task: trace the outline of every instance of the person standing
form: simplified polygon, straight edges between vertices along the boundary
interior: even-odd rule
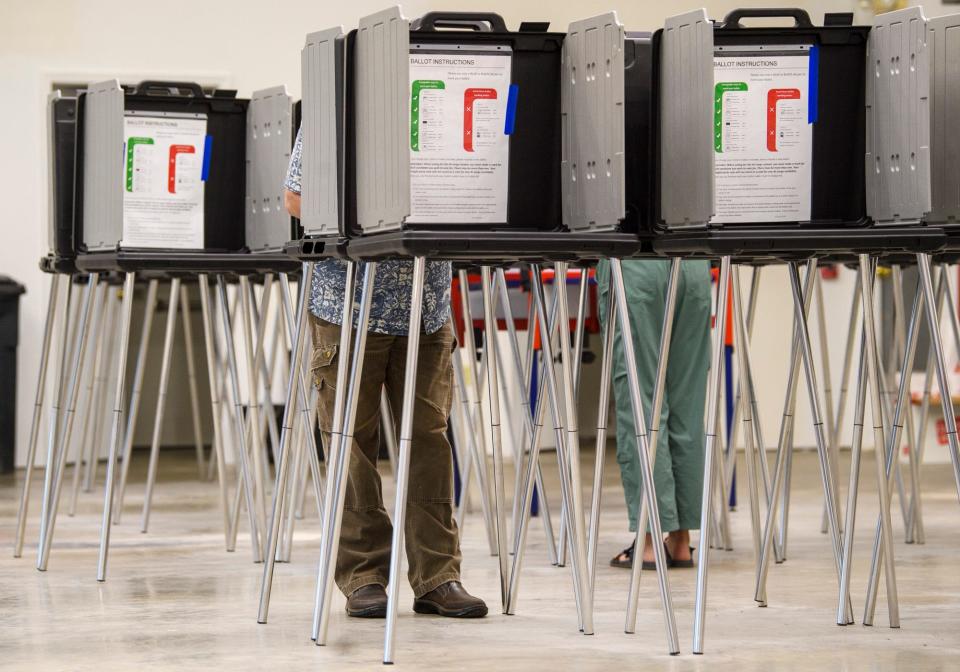
[[[426,263],[421,331],[419,346],[405,534],[409,581],[415,595],[414,612],[461,618],[484,617],[488,612],[484,601],[469,594],[460,583],[461,551],[453,507],[453,460],[446,429],[452,402],[452,353],[456,345],[450,318],[451,263],[447,262]],[[378,471],[381,389],[385,387],[392,408],[398,412],[402,405],[414,262],[407,260],[386,260],[377,264],[350,459],[340,544],[335,571],[336,584],[347,597],[346,610],[351,617],[385,618],[393,526],[383,504],[381,479]],[[318,412],[322,434],[328,446],[337,380],[338,355],[346,277],[346,263],[335,258],[316,263],[311,289],[310,318],[313,340],[311,374],[319,393]],[[285,185],[285,206],[292,216],[300,217],[302,128],[296,138]],[[355,325],[361,297],[359,285],[354,300]],[[365,271],[361,263],[358,278]]]
[[[709,366],[711,304],[709,261],[687,260],[682,262],[678,280],[677,295],[654,468],[654,481],[662,530],[668,534],[664,542],[670,567],[693,567],[689,533],[700,524],[705,437],[704,420],[707,375]],[[649,423],[657,369],[671,261],[667,260],[622,261],[624,284],[645,417]],[[614,345],[613,379],[617,433],[617,455],[626,502],[631,532],[637,532],[642,488],[635,424],[623,353],[622,331],[617,323]],[[609,262],[601,261],[597,274],[602,306],[607,304],[611,291]],[[613,567],[632,567],[634,547],[632,543],[610,561]],[[647,530],[642,560],[644,569],[655,569],[651,535]],[[607,328],[606,315],[602,314],[603,329]]]

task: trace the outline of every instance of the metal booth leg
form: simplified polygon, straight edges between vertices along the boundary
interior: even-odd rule
[[[745,403],[742,416],[744,443],[744,457],[750,512],[750,517],[755,566],[759,563],[761,536],[760,521],[760,506],[756,470],[755,447],[753,441],[755,432],[752,426],[754,419],[752,413],[753,408],[751,403]],[[739,268],[733,267],[733,317],[735,328],[735,350],[738,366],[738,373],[741,381],[741,389],[748,391],[749,371],[746,352],[748,345],[747,332],[744,317]],[[730,451],[736,453],[736,444],[731,442]]]
[[[465,354],[470,367],[469,379],[473,394],[473,408],[468,410],[465,420],[469,429],[475,433],[478,438],[478,446],[484,449],[479,454],[477,474],[479,486],[483,489],[488,506],[484,509],[484,519],[487,535],[488,545],[491,555],[496,555],[497,551],[492,507],[489,505],[493,497],[490,474],[487,462],[486,451],[488,435],[483,420],[481,380],[483,375],[482,371],[486,361],[485,352],[479,366],[476,359],[477,350],[474,336],[472,311],[469,300],[469,280],[465,270],[461,269],[457,271],[461,292],[461,305],[464,322],[464,352],[460,355]]]
[[[676,257],[671,260],[671,267],[666,291],[665,306],[659,349],[659,358],[651,404],[647,445],[638,441],[638,451],[649,453],[650,479],[644,473],[643,480],[644,491],[650,490],[654,496],[652,474],[655,466],[667,369],[669,358],[682,258]],[[665,565],[662,571],[658,563],[657,570],[671,655],[679,652],[679,645]],[[639,596],[642,562],[635,561],[632,566],[627,601],[625,633],[635,633]],[[634,543],[633,558],[642,559],[645,535],[651,515],[646,499],[641,499],[637,532]],[[621,315],[622,341],[630,340],[630,346],[624,345],[625,365],[632,371],[636,371],[636,358],[629,323],[625,315]],[[628,383],[631,387],[631,400],[643,413],[638,378],[636,383],[628,372]],[[658,510],[654,510],[655,523],[651,527],[651,538],[660,540],[662,532],[654,533],[654,529],[660,530]],[[615,290],[618,294],[624,292],[621,269],[618,261]],[[605,356],[609,354],[612,366],[612,342],[608,345],[605,340],[604,349]],[[619,308],[618,295],[611,292],[612,308]],[[611,325],[605,337],[612,337],[614,330]],[[614,315],[609,314],[608,324],[614,325]],[[655,559],[658,547],[662,548],[662,544],[654,543]]]
[[[159,280],[150,279],[148,286],[142,330],[134,374],[130,401],[128,409],[126,427],[124,434],[124,442],[121,458],[122,465],[118,489],[115,499],[115,508],[113,516],[113,524],[120,524],[130,464],[132,457],[133,441],[137,423],[140,404],[150,336],[157,303]]]
[[[225,345],[230,390],[234,405],[233,423],[236,440],[235,451],[238,455],[241,470],[242,488],[248,513],[254,562],[263,561],[263,548],[261,544],[261,534],[264,524],[258,515],[259,510],[255,502],[255,487],[249,465],[243,408],[239,390],[238,370],[234,340],[225,281],[223,275],[218,275],[216,279]],[[234,525],[234,534],[236,534],[236,525]]]
[[[391,560],[389,574],[388,601],[383,660],[384,664],[392,664],[394,659],[395,632],[399,590],[400,572],[404,550],[403,543],[410,458],[413,430],[413,413],[415,404],[416,382],[425,270],[425,257],[414,257],[409,329],[408,334],[406,367],[404,376],[403,405],[400,428],[395,510],[393,518],[393,532]],[[488,370],[496,370],[488,360]],[[344,451],[349,447],[349,443],[343,442]]]
[[[465,352],[469,352],[469,348],[463,347],[458,347],[453,355],[454,380],[461,409],[461,416],[463,420],[462,432],[466,437],[470,460],[469,464],[474,464],[479,488],[482,514],[485,525],[485,529],[489,531],[488,523],[492,520],[491,506],[489,500],[489,489],[485,480],[485,463],[486,457],[474,426],[471,415],[473,406],[469,396],[464,378],[463,363]],[[462,530],[467,505],[470,480],[470,470],[465,468],[462,484],[461,499],[457,513],[458,527]],[[488,544],[490,540],[488,535]]]
[[[297,464],[302,461],[302,453],[306,451],[307,463],[312,482],[319,520],[323,520],[325,494],[314,431],[316,424],[317,406],[314,388],[305,383],[303,373],[306,369],[306,363],[310,353],[305,345],[301,365],[301,371],[297,381],[301,424],[300,433],[304,444],[298,452]],[[289,277],[285,274],[281,274],[281,297],[284,322],[286,326],[284,333],[288,338],[292,352],[296,339],[296,323],[290,296]],[[298,487],[294,490],[288,517],[287,535],[280,559],[284,562],[289,562],[292,543],[293,522],[297,511],[300,494],[306,491],[305,483],[295,482]],[[301,291],[307,293],[306,304],[301,294],[300,303],[309,312],[310,280],[301,282]],[[303,264],[303,278],[311,278],[313,265]],[[304,338],[311,341],[308,328]],[[296,470],[293,475],[296,480],[300,478]]]
[[[706,428],[706,438],[701,521],[701,542],[699,542],[693,639],[693,654],[703,654],[703,648],[705,617],[705,606],[710,543],[707,540],[713,515],[712,508],[714,500],[714,486],[717,434],[719,427],[719,404],[722,384],[721,371],[723,364],[723,336],[725,332],[726,310],[730,273],[730,256],[723,256],[721,260],[720,275],[718,285],[717,317],[716,321],[717,337],[714,341],[707,389]]]
[[[489,427],[493,450],[494,492],[494,514],[496,518],[496,534],[500,575],[501,603],[505,613],[507,602],[508,575],[507,538],[509,534],[506,524],[505,507],[505,486],[501,427],[500,422],[500,406],[498,372],[498,349],[495,342],[498,337],[497,323],[494,312],[494,299],[489,265],[481,268],[485,331],[484,346],[487,353],[486,377],[489,414]],[[412,397],[405,397],[406,405],[412,405]],[[390,578],[395,579],[393,566],[392,562]],[[411,322],[411,332],[416,326],[418,331],[419,322],[415,325]],[[394,553],[398,554],[403,550],[395,546]]]
[[[837,609],[837,625],[843,626],[851,624],[852,620],[848,612],[847,606],[850,602],[850,582],[852,570],[853,544],[853,537],[855,530],[865,412],[867,379],[866,344],[866,333],[861,331],[861,339],[854,412],[849,481],[843,533],[843,557]],[[859,274],[857,282],[859,288]]]
[[[101,340],[104,351],[101,358],[101,364],[95,369],[99,380],[96,386],[98,390],[95,420],[92,436],[93,441],[89,448],[90,458],[87,462],[84,475],[83,492],[91,492],[96,476],[101,446],[107,441],[103,434],[107,420],[108,396],[108,382],[110,371],[109,354],[114,352],[116,332],[113,327],[116,313],[121,307],[115,300],[114,293],[107,285],[104,300],[104,315],[105,321]]]
[[[95,306],[89,329],[88,339],[93,347],[88,347],[86,361],[82,364],[86,380],[85,393],[80,396],[81,400],[86,399],[86,410],[81,415],[80,430],[76,435],[79,440],[74,442],[74,464],[70,502],[67,513],[71,518],[74,514],[81,485],[81,477],[86,463],[88,473],[90,462],[96,458],[96,434],[100,416],[103,410],[101,403],[104,399],[101,393],[104,383],[102,372],[103,356],[109,331],[105,328],[110,315],[108,303],[107,283],[99,283],[95,300]],[[64,450],[70,451],[71,446],[67,445]]]
[[[899,627],[899,618],[894,569],[892,530],[890,523],[890,510],[894,472],[894,466],[899,457],[899,448],[904,427],[904,414],[909,412],[910,372],[913,368],[916,353],[921,315],[925,298],[922,292],[922,283],[918,283],[906,344],[902,343],[903,353],[902,373],[891,430],[882,454],[879,448],[875,449],[878,483],[880,491],[881,513],[878,519],[873,551],[864,623],[872,626],[877,594],[882,552],[887,562],[885,569],[888,582],[888,606],[891,627]],[[845,564],[852,564],[851,559],[845,556]],[[898,302],[898,307],[902,309],[902,298]],[[902,289],[902,283],[897,289]]]
[[[853,360],[853,352],[858,332],[858,321],[860,310],[860,278],[858,273],[855,282],[845,347],[843,364],[840,381],[840,388],[839,397],[835,407],[836,411],[834,415],[833,432],[831,444],[839,448],[840,442],[840,434],[842,430],[848,394],[848,382]],[[826,507],[824,505],[822,520],[821,533],[827,533]],[[840,475],[838,467],[837,472],[838,480]],[[858,431],[855,424],[854,432]],[[847,523],[844,522],[843,532]]]
[[[912,444],[917,453],[916,460],[917,470],[922,465],[927,432],[934,372],[934,353],[931,347],[927,356],[919,420],[915,435],[916,441]],[[925,544],[925,533],[922,514],[922,480],[917,480],[917,489],[911,492],[910,512],[907,535],[915,544]],[[941,315],[948,287],[948,265],[939,266],[936,297],[936,315]],[[960,345],[960,326],[958,326],[956,311],[952,310],[949,313],[955,345]]]
[[[539,463],[544,418],[549,400],[553,429],[558,451],[558,461],[562,499],[565,503],[569,495],[568,475],[563,467],[562,457],[564,450],[563,425],[557,398],[557,386],[555,370],[553,366],[553,333],[559,327],[558,304],[555,294],[548,320],[544,306],[543,287],[539,266],[531,268],[533,303],[533,314],[529,324],[531,329],[537,326],[543,348],[543,365],[537,381],[532,381],[537,390],[533,429],[526,451],[529,455],[525,463],[524,483],[520,505],[519,527],[514,537],[514,556],[511,568],[506,614],[515,614],[520,574],[525,553],[527,533],[531,516],[530,504],[534,493],[536,467]],[[575,593],[579,610],[579,576],[574,572],[573,576]],[[569,524],[569,518],[561,518],[561,525]]]
[[[250,446],[252,457],[255,481],[255,502],[262,525],[261,529],[266,530],[266,481],[264,459],[265,461],[264,447],[261,441],[261,432],[258,378],[254,353],[255,348],[252,323],[253,319],[249,280],[247,276],[241,274],[239,287],[241,308],[241,325],[243,336],[247,378],[248,404],[247,408]]]
[[[794,300],[794,310],[799,328],[799,342],[818,452],[821,480],[824,492],[825,503],[828,509],[828,526],[833,550],[838,584],[842,573],[842,550],[839,529],[838,513],[835,507],[837,500],[834,490],[835,479],[826,440],[819,399],[817,392],[818,388],[815,365],[804,305],[804,297],[802,293],[797,263],[790,263],[788,267]],[[816,261],[812,260],[809,264],[810,272],[816,272]]]
[[[738,446],[740,427],[743,423],[741,417],[743,412],[742,403],[752,403],[752,397],[748,395],[751,389],[738,379],[735,386],[733,415],[729,427],[729,446]],[[751,289],[747,302],[745,313],[746,329],[748,337],[752,334],[752,329],[758,297],[759,273],[760,267],[755,266],[752,270]],[[725,453],[724,474],[725,501],[729,504],[731,492],[734,486],[734,478],[737,455],[735,450],[729,450]],[[733,277],[737,277],[737,273],[733,273]]]
[[[113,497],[115,488],[117,459],[123,439],[123,425],[126,372],[126,364],[129,345],[130,327],[132,314],[135,274],[127,273],[125,277],[121,311],[120,346],[117,355],[117,376],[111,420],[111,435],[104,496],[104,502],[100,534],[100,542],[98,558],[97,580],[102,583],[106,577],[106,567],[113,507]]]
[[[278,461],[279,441],[279,433],[275,415],[272,411],[271,386],[274,363],[281,350],[279,341],[275,340],[268,355],[265,348],[267,320],[273,291],[274,281],[273,274],[269,273],[265,275],[260,308],[258,308],[252,285],[248,286],[250,298],[250,313],[251,327],[256,324],[256,347],[254,353],[255,380],[257,387],[258,411],[260,415],[260,424],[258,428],[258,437],[262,436],[264,425],[268,431],[274,464]],[[266,474],[269,478],[269,467]]]
[[[567,296],[566,272],[568,267],[566,263],[557,263],[555,274],[560,326],[561,378],[563,385],[562,393],[566,431],[566,464],[571,484],[567,513],[572,520],[568,528],[569,549],[574,560],[574,569],[579,575],[580,594],[581,628],[584,634],[593,634],[593,612],[586,552],[587,542],[580,471],[580,455],[578,415],[576,400],[576,377],[574,373],[573,352],[568,333],[570,323]]]
[[[163,423],[169,382],[169,378],[175,334],[181,283],[180,278],[173,278],[170,287],[166,326],[157,400],[155,413],[147,478],[141,520],[141,533],[147,533],[154,487],[156,482],[159,454],[163,428]]]
[[[282,509],[286,490],[290,460],[291,437],[295,426],[293,421],[297,416],[297,403],[304,403],[302,385],[301,368],[307,343],[310,339],[307,320],[309,312],[310,291],[308,290],[313,273],[314,264],[310,263],[306,267],[300,289],[300,298],[296,320],[296,329],[293,347],[290,358],[290,367],[276,469],[276,480],[273,496],[272,511],[267,539],[258,616],[258,623],[265,623],[267,619],[280,530],[283,513]]]
[[[41,357],[37,381],[34,406],[28,443],[24,479],[18,511],[13,556],[15,558],[21,558],[24,539],[35,463],[46,389],[47,370],[53,342],[52,337],[59,305],[61,274],[52,274],[41,347]],[[69,276],[67,276],[68,289],[69,291]],[[64,311],[64,320],[68,314]]]
[[[375,262],[366,263],[361,294],[360,313],[355,333],[353,329],[355,279],[352,262],[348,262],[347,279],[341,326],[336,390],[330,442],[327,448],[327,483],[325,497],[320,559],[313,617],[312,636],[318,646],[326,645],[336,561],[338,555],[343,513],[359,396],[373,291],[375,284],[377,266]],[[424,263],[414,265],[414,296],[422,296]],[[403,434],[401,438],[397,477],[399,485],[406,472],[402,465],[404,451]],[[394,536],[398,525],[402,528],[402,522],[394,518]],[[397,556],[393,556],[393,562],[399,561]]]
[[[201,480],[205,480],[206,471],[205,466],[206,461],[200,419],[199,395],[197,386],[195,361],[193,343],[193,334],[191,308],[188,289],[186,285],[181,284],[180,291],[180,305],[182,313],[182,324],[186,355],[189,390],[191,406],[191,414],[193,434],[198,466],[198,475]]]
[[[897,318],[895,323],[896,335],[896,348],[897,356],[902,358],[906,351],[907,331],[902,270],[900,265],[895,265],[893,269],[895,312]],[[897,468],[901,510],[903,517],[906,543],[912,543],[911,532],[911,513],[909,499],[903,490],[903,483],[902,470]],[[919,482],[919,473],[917,459],[917,451],[908,449],[908,458],[911,495]],[[904,407],[905,419],[905,427],[907,434],[907,446],[916,434],[913,407],[912,403]],[[901,386],[905,377],[909,380],[911,376],[907,372],[912,371],[913,365],[909,369],[901,368]],[[897,444],[895,449],[898,455],[903,442],[898,438]],[[895,463],[899,468],[899,458]]]
[[[55,378],[48,422],[47,456],[44,471],[44,484],[41,503],[40,531],[38,548],[42,546],[42,541],[45,535],[53,484],[53,476],[55,469],[56,451],[60,425],[61,407],[64,400],[68,369],[70,320],[71,314],[70,308],[72,288],[72,278],[67,275],[64,290],[62,318],[58,333],[57,356],[59,364],[55,371]]]
[[[227,476],[223,445],[225,439],[221,425],[221,401],[216,371],[217,367],[215,349],[215,333],[210,300],[209,280],[207,274],[199,274],[199,289],[209,388],[210,389],[213,432],[213,451],[210,458],[211,464],[216,463],[217,475],[220,497],[220,504],[223,520],[225,539],[225,547],[228,552],[233,551],[230,532],[231,524],[230,506],[227,489]]]
[[[869,255],[859,255],[859,270],[861,281],[861,301],[863,308],[864,332],[866,336],[866,345],[868,374],[871,390],[871,405],[874,427],[877,477],[880,506],[880,514],[882,534],[882,548],[887,561],[884,568],[885,572],[889,612],[891,627],[899,627],[899,621],[893,551],[893,539],[890,515],[890,498],[884,466],[884,452],[887,447],[883,422],[882,389],[879,355],[873,299],[873,285],[874,267]],[[870,622],[869,614],[865,612],[864,623]]]
[[[800,365],[799,326],[795,317],[784,407],[779,433],[772,485],[769,497],[759,564],[757,568],[756,587],[754,599],[762,606],[767,606],[766,585],[771,556],[775,543],[774,537],[783,532],[781,519],[778,530],[777,516],[782,500],[781,494],[784,488],[784,481],[788,479],[787,467],[792,447],[792,435]],[[815,265],[808,263],[804,284],[803,299],[804,312],[809,309],[815,272]],[[781,547],[784,560],[786,550],[785,545]],[[786,538],[781,537],[781,545]]]
[[[505,319],[515,375],[522,385],[521,392],[521,402],[519,411],[523,419],[524,441],[528,442],[532,439],[534,431],[534,411],[531,407],[529,390],[526,383],[529,378],[522,363],[505,274],[502,268],[496,270],[496,282],[499,288],[499,296]],[[541,466],[538,461],[535,467],[536,486],[540,504],[540,516],[546,538],[548,554],[552,564],[556,564],[557,550],[547,492],[544,486]],[[516,533],[519,528],[519,505],[522,498],[522,475],[525,456],[524,443],[518,443],[515,465],[516,472],[513,513],[514,549],[516,548]],[[528,321],[528,330],[532,328],[532,321]]]
[[[821,276],[818,272],[815,277],[814,284],[814,290],[816,294],[818,335],[820,347],[823,397],[825,413],[827,446],[833,470],[834,509],[838,512],[842,511],[840,502],[839,473],[840,457],[839,446],[836,440],[837,436],[837,430],[834,412],[832,382],[828,344],[826,319]],[[824,503],[821,524],[821,533],[828,532],[827,507]],[[838,530],[842,535],[842,527]]]
[[[38,549],[37,570],[46,572],[64,476],[68,447],[70,443],[75,412],[90,328],[91,313],[95,312],[92,299],[99,281],[99,275],[94,273],[89,276],[88,283],[84,291],[83,303],[75,332],[76,345],[72,350],[72,364],[69,369],[70,381],[65,390],[65,395],[63,416],[59,424],[52,422],[52,428],[56,429],[56,434],[51,436],[52,445],[48,456],[47,471],[52,470],[52,479],[44,517],[41,522],[41,537]]]

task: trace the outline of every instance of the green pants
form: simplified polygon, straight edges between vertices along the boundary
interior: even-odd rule
[[[654,472],[654,485],[658,502],[661,526],[664,532],[683,529],[698,529],[700,521],[705,437],[704,428],[705,399],[710,346],[711,286],[708,261],[684,261],[681,265]],[[658,363],[670,260],[624,261],[622,267],[644,415],[649,427],[653,391]],[[637,531],[642,491],[636,431],[623,353],[622,332],[618,321],[614,346],[613,379],[616,413],[617,451],[631,531]],[[610,293],[610,271],[608,262],[602,261],[597,272],[602,307],[606,306]],[[607,316],[600,310],[604,329]]]

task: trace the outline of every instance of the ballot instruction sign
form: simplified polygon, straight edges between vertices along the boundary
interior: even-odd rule
[[[811,192],[813,125],[816,105],[810,102],[811,81],[816,87],[816,73],[811,71],[810,45],[772,46],[762,47],[725,47],[716,52],[714,60],[715,83],[714,87],[715,215],[712,221],[718,223],[805,221],[811,219]]]
[[[147,248],[201,249],[204,245],[204,193],[203,170],[207,123],[205,115],[145,114],[127,113],[124,120],[123,235],[121,245],[125,247]]]
[[[512,56],[508,47],[458,49],[441,45],[412,45],[410,56],[410,143],[411,213],[406,221],[416,223],[505,223],[507,219],[509,136],[505,134]]]

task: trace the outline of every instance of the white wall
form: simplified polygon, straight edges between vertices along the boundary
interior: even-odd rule
[[[52,81],[85,81],[113,77],[132,82],[142,78],[192,79],[237,88],[243,97],[258,88],[285,83],[293,94],[299,96],[299,54],[305,33],[334,25],[354,26],[358,17],[385,7],[391,0],[253,2],[249,0],[168,0],[148,3],[140,0],[1,0],[0,11],[0,217],[0,272],[15,277],[29,288],[22,302],[18,424],[18,456],[22,462],[30,418],[48,281],[37,269],[37,259],[45,252],[46,200],[45,97]],[[717,19],[734,7],[771,5],[770,0],[683,0],[676,2],[586,0],[545,3],[534,0],[438,0],[434,2],[412,1],[404,3],[405,14],[412,18],[432,9],[499,11],[512,27],[522,20],[548,20],[561,31],[569,21],[616,8],[627,29],[652,29],[660,26],[667,15],[706,5],[711,16]],[[764,284],[762,310],[773,319],[760,321],[754,334],[756,367],[761,376],[760,385],[776,416],[785,362],[788,286],[781,271],[770,270]],[[845,330],[848,279],[825,287],[835,323]],[[805,6],[817,22],[825,11],[851,11],[855,0],[793,0],[782,4]],[[834,352],[840,353],[844,334],[837,332]],[[796,441],[806,443],[810,438],[800,431]]]

